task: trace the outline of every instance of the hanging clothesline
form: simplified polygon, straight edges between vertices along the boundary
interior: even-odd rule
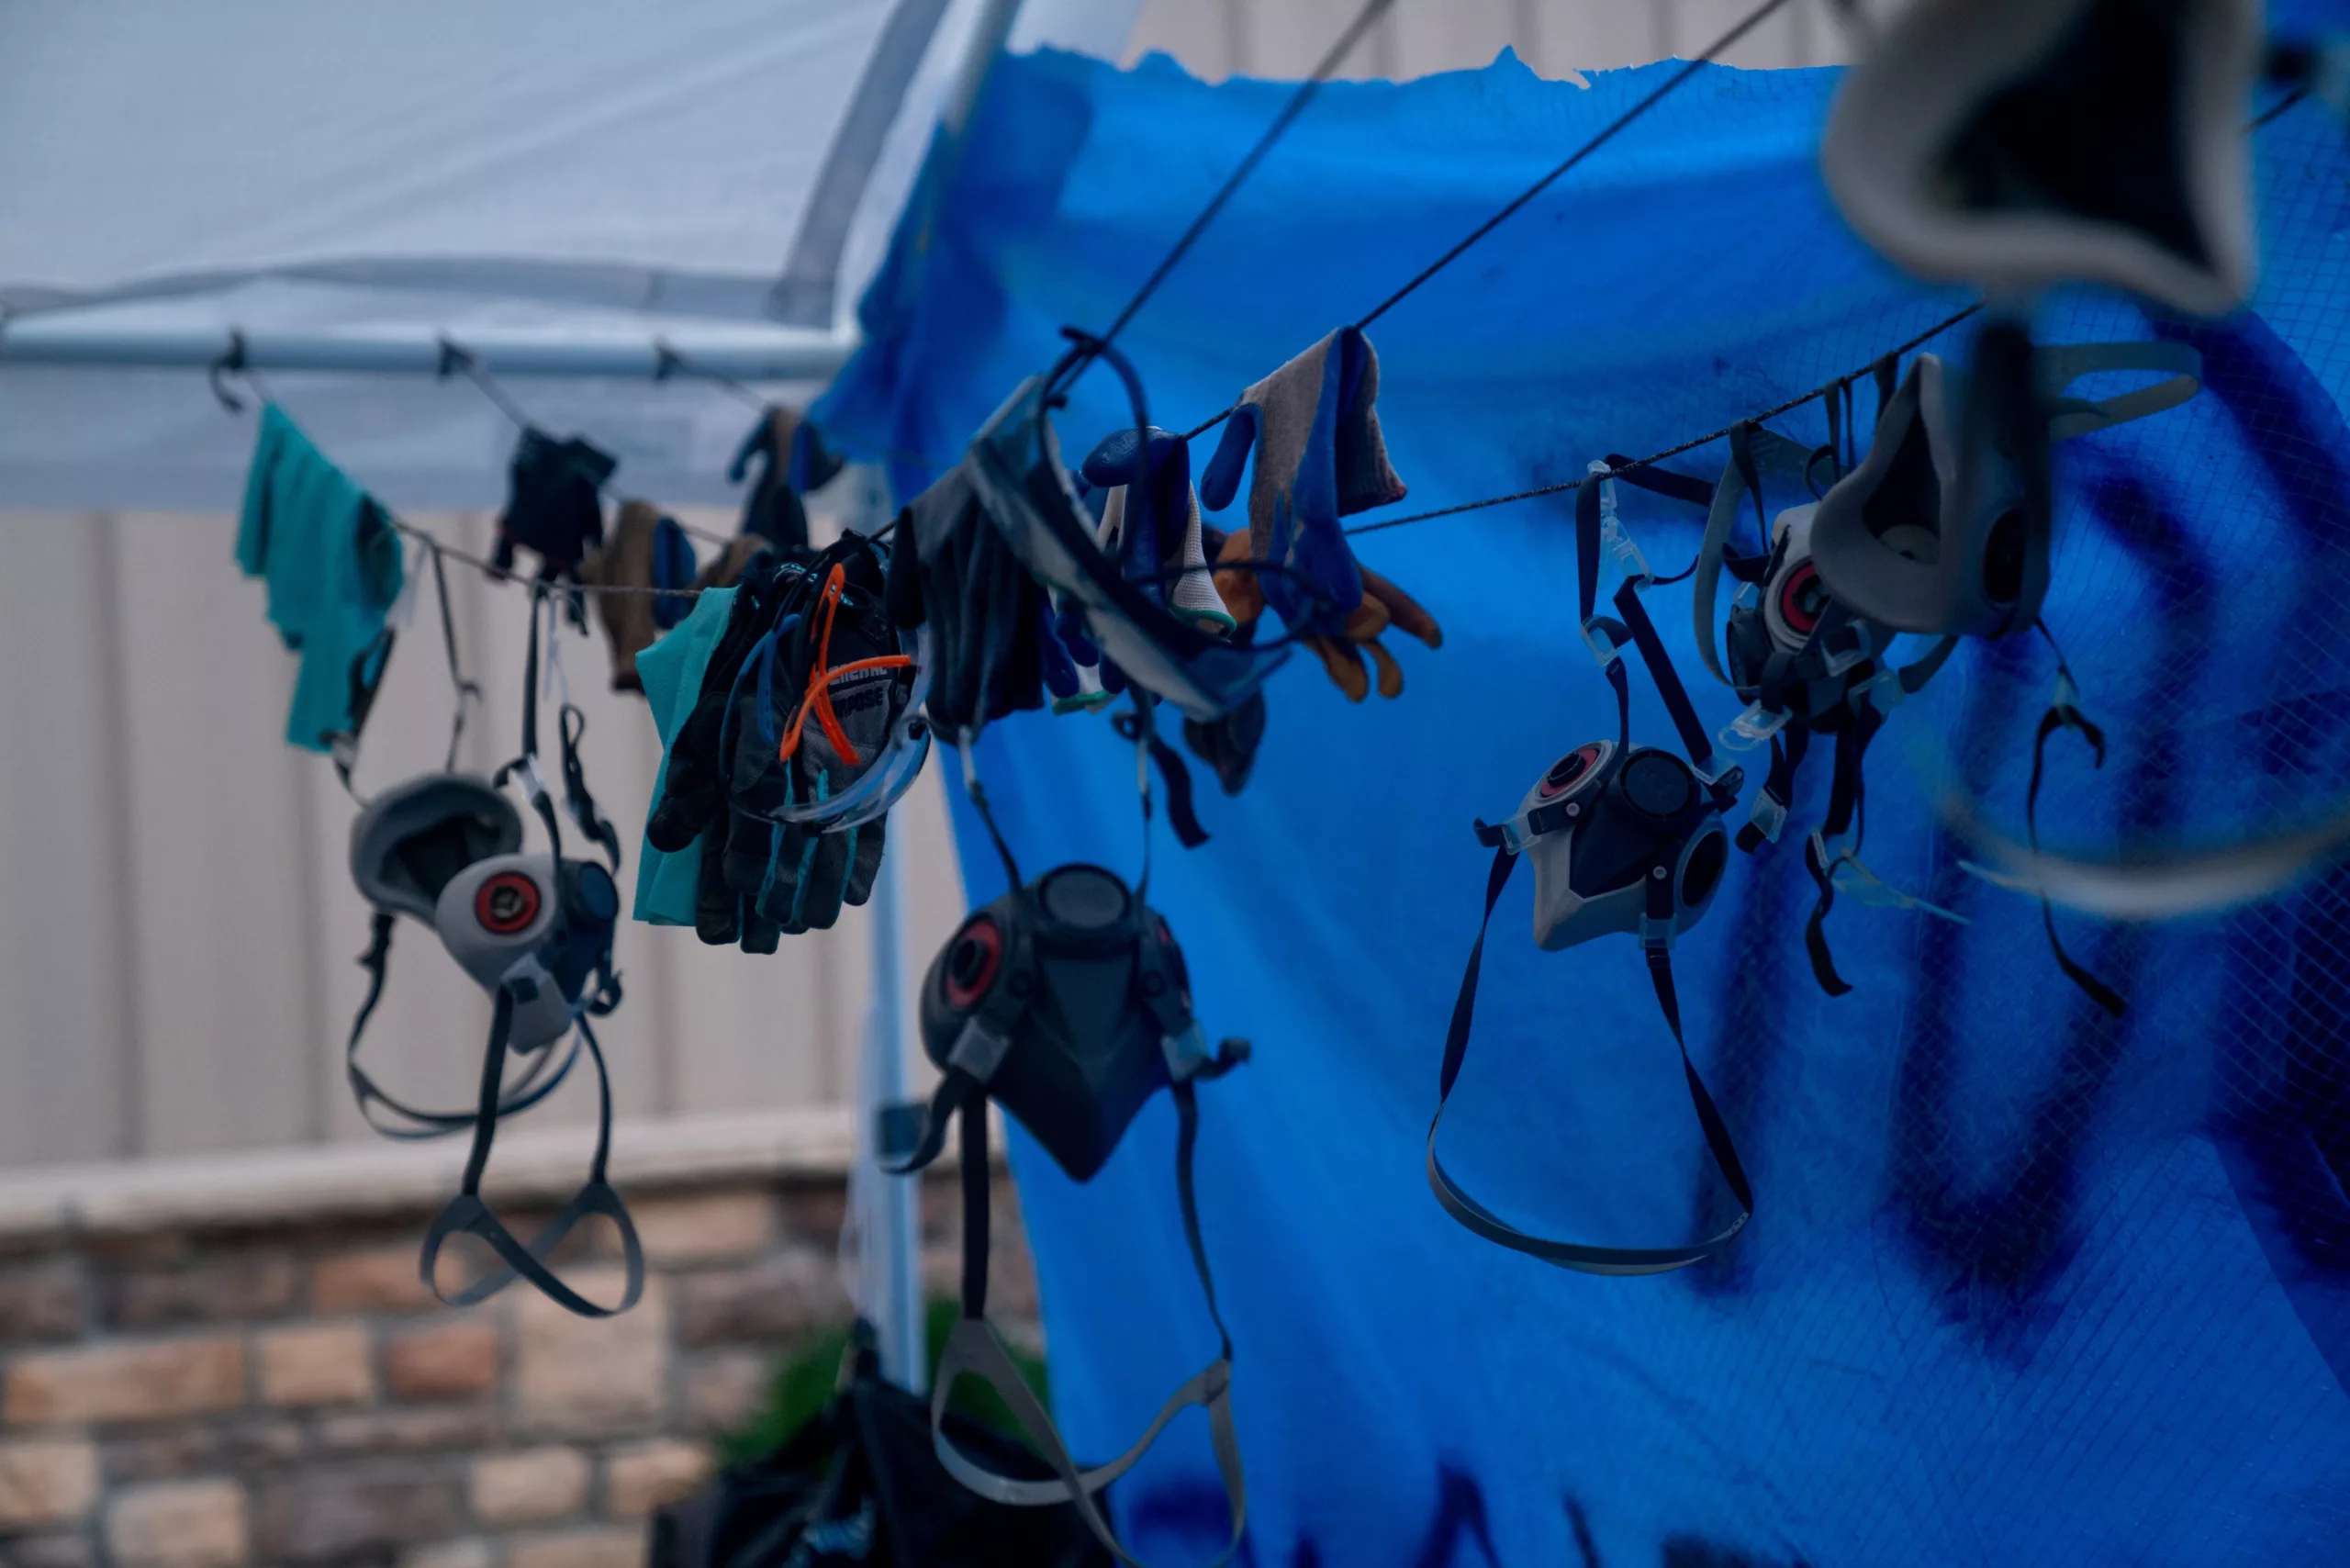
[[[1610,121],[1575,150],[1353,324],[1359,333],[1438,274],[1592,154],[1693,78],[1783,6],[1786,0],[1765,0],[1660,85]],[[1306,95],[1303,90],[1297,100],[1212,202],[1201,223],[1228,197],[1232,189],[1294,116]],[[1185,441],[1195,439],[1231,416],[1240,406],[1237,400],[1185,433]],[[1146,286],[1146,294],[1172,262],[1172,256]],[[1179,242],[1179,250],[1191,241],[1200,223]],[[1140,303],[1139,297],[1120,319],[1120,325]],[[1336,58],[1325,62],[1325,69],[1335,69]],[[1307,83],[1308,89],[1318,85],[1318,80]]]
[[[1651,466],[1730,435],[1743,426],[1759,424],[1853,384],[1871,368],[1864,366],[1749,417],[1617,467],[1569,480],[1401,517],[1349,526],[1343,531],[1349,536],[1376,532],[1518,501],[1576,491],[1593,480],[1617,477],[1632,470]],[[1870,364],[1905,355],[1978,313],[1984,307],[1978,300],[1888,351]]]
[[[1776,418],[1858,381],[1884,358],[1904,356],[1977,314],[1984,307],[1977,301],[1897,344],[1865,365],[1739,420],[1600,474],[1404,516],[1353,525],[1345,531],[1350,537],[1519,501],[1576,491],[1594,478],[1614,477],[1630,470],[1657,465],[1733,433],[1739,427]],[[396,519],[395,527],[448,558],[475,567],[495,580],[528,585],[532,579],[447,544],[431,531]],[[705,590],[698,588],[665,588],[619,585],[564,584],[560,590],[592,595],[659,595],[690,599]],[[723,544],[732,541],[710,532],[688,529],[703,539]]]
[[[393,517],[392,525],[399,533],[417,540],[436,555],[471,566],[494,582],[513,584],[552,594],[573,593],[592,596],[655,596],[691,599],[709,590],[700,588],[671,588],[646,586],[542,581],[524,573],[507,568],[449,543],[429,530]],[[722,536],[703,532],[699,536],[724,543],[733,542]]]

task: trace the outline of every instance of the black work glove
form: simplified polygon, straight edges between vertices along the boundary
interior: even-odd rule
[[[494,563],[503,570],[514,567],[517,547],[530,549],[541,558],[538,580],[578,582],[583,559],[604,541],[600,489],[616,469],[618,460],[578,436],[559,442],[534,428],[523,430],[509,465],[509,496],[499,520]],[[585,630],[585,605],[581,595],[565,595],[567,618]]]
[[[899,538],[890,563],[888,589],[889,610],[901,626],[930,625],[933,671],[928,716],[949,739],[1015,711],[1042,708],[1046,702],[1043,636],[1052,619],[1046,592],[1023,566],[983,510],[963,469],[957,468],[915,499],[901,515]]]
[[[699,838],[703,850],[698,880],[696,931],[704,942],[719,946],[741,941],[746,951],[774,952],[775,937],[756,918],[745,920],[740,900],[723,878],[723,863],[733,828],[726,799],[726,761],[720,754],[728,700],[751,650],[766,633],[783,583],[774,555],[761,552],[745,564],[726,627],[711,653],[695,706],[671,743],[663,794],[646,821],[647,842],[664,853],[680,853]]]
[[[731,767],[725,880],[757,913],[785,934],[832,927],[845,904],[863,904],[869,896],[885,845],[886,817],[826,832],[776,818],[780,811],[835,798],[885,760],[885,747],[911,694],[912,664],[900,651],[897,627],[884,608],[879,564],[868,551],[847,549],[820,559],[779,611],[779,622],[796,612],[799,620],[777,639],[765,668],[747,671],[736,693],[730,734]]]

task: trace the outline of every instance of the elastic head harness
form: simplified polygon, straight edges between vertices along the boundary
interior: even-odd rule
[[[611,1013],[621,994],[610,951],[619,902],[611,871],[603,864],[563,858],[560,823],[537,758],[540,590],[534,594],[532,640],[527,662],[522,753],[490,782],[455,774],[431,775],[378,797],[353,824],[353,876],[376,907],[373,942],[362,960],[371,982],[346,1047],[347,1074],[364,1116],[385,1136],[419,1140],[470,1130],[474,1140],[460,1190],[428,1230],[419,1265],[424,1282],[453,1305],[478,1303],[520,1276],[571,1311],[606,1316],[632,1306],[643,1290],[642,1249],[624,1206],[605,1179],[610,1125],[610,1075],[588,1018]],[[476,1104],[469,1111],[419,1109],[386,1093],[358,1063],[357,1044],[383,989],[394,918],[402,911],[434,926],[453,956],[494,995],[493,1014]],[[572,1201],[525,1245],[480,1200],[479,1189],[498,1121],[539,1103],[563,1081],[583,1049],[596,1069],[599,1094],[599,1134],[588,1180]],[[594,1213],[610,1216],[621,1235],[629,1278],[622,1301],[610,1308],[591,1303],[551,1272],[543,1259],[582,1219]],[[453,1295],[439,1292],[433,1266],[447,1238],[461,1231],[477,1236],[505,1265]],[[498,786],[519,775],[549,837],[550,854],[521,854],[522,821]],[[568,803],[576,821],[601,825],[579,769],[575,725],[563,725]],[[518,1083],[505,1083],[505,1065],[516,1050],[538,1057]]]
[[[1230,1560],[1246,1529],[1246,1489],[1230,1403],[1232,1345],[1219,1311],[1200,1221],[1192,1170],[1198,1129],[1197,1082],[1223,1076],[1248,1057],[1248,1042],[1227,1039],[1212,1055],[1194,1015],[1183,958],[1165,920],[1145,903],[1148,869],[1134,890],[1101,867],[1069,864],[1024,884],[973,777],[973,798],[1005,863],[1012,890],[971,916],[934,960],[923,985],[922,1019],[925,1048],[943,1071],[920,1145],[898,1171],[920,1170],[941,1154],[950,1118],[959,1123],[965,1228],[960,1313],[934,1374],[932,1400],[933,1445],[942,1465],[968,1489],[999,1503],[1032,1506],[1073,1504],[1097,1539],[1123,1562],[1139,1568],[1113,1535],[1096,1495],[1136,1465],[1172,1419],[1190,1405],[1203,1406],[1231,1516],[1232,1538],[1214,1563]],[[1135,1446],[1108,1464],[1080,1469],[984,1317],[991,1193],[986,1103],[996,1099],[1076,1181],[1088,1181],[1103,1164],[1143,1104],[1162,1086],[1173,1094],[1179,1118],[1175,1180],[1184,1234],[1220,1343],[1216,1358],[1171,1394]],[[965,1374],[980,1378],[1007,1403],[1032,1448],[1056,1473],[1050,1481],[1022,1480],[984,1468],[951,1442],[945,1422],[953,1383]],[[1138,755],[1147,839],[1147,770]]]
[[[1458,1222],[1489,1241],[1568,1269],[1601,1274],[1650,1274],[1684,1267],[1722,1251],[1752,1216],[1753,1196],[1729,1134],[1687,1053],[1669,957],[1673,939],[1710,904],[1725,856],[1718,811],[1735,801],[1742,777],[1737,768],[1718,768],[1712,746],[1638,593],[1652,577],[1632,540],[1602,513],[1596,478],[1583,485],[1578,506],[1578,579],[1583,633],[1616,693],[1619,718],[1618,741],[1593,743],[1570,753],[1539,779],[1517,816],[1497,826],[1476,823],[1478,840],[1494,849],[1480,929],[1464,971],[1446,1040],[1437,1109],[1427,1137],[1427,1177],[1440,1204]],[[1662,1014],[1680,1051],[1686,1084],[1713,1161],[1740,1206],[1736,1219],[1701,1242],[1658,1248],[1605,1247],[1539,1237],[1509,1224],[1469,1194],[1443,1168],[1436,1146],[1443,1113],[1465,1059],[1490,917],[1522,853],[1539,853],[1563,836],[1568,857],[1555,864],[1595,918],[1544,946],[1563,946],[1616,929],[1639,935]],[[1657,748],[1632,748],[1623,647],[1637,646],[1688,751],[1688,763]],[[1620,620],[1595,613],[1603,547],[1616,556],[1626,575],[1613,602]]]

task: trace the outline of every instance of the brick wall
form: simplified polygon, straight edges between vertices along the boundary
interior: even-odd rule
[[[643,1301],[617,1320],[576,1319],[520,1285],[469,1310],[443,1308],[418,1282],[415,1249],[429,1212],[304,1213],[284,1219],[11,1235],[0,1249],[0,1564],[39,1568],[635,1568],[650,1508],[695,1488],[709,1471],[712,1438],[737,1427],[764,1394],[772,1365],[798,1340],[848,1316],[834,1259],[845,1199],[839,1177],[804,1174],[694,1181],[628,1193],[651,1265]],[[1033,1333],[1034,1285],[1006,1182],[1000,1203],[990,1306]],[[951,1185],[934,1179],[924,1190],[924,1273],[933,1290],[952,1289],[959,1224]],[[617,1294],[618,1267],[591,1258],[573,1267],[593,1297]]]

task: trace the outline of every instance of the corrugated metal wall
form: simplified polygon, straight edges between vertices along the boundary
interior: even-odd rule
[[[341,1078],[341,1046],[360,994],[367,915],[344,868],[351,804],[324,760],[287,749],[280,739],[295,665],[263,618],[263,591],[232,566],[233,518],[203,516],[0,514],[0,1168],[365,1138]],[[771,958],[701,947],[688,933],[623,923],[618,946],[629,1000],[605,1030],[621,1114],[685,1115],[847,1100],[865,998],[867,941],[861,911],[833,932],[791,939]],[[1740,0],[1401,0],[1348,64],[1348,75],[1407,75],[1483,65],[1506,44],[1547,75],[1699,50],[1749,7]],[[487,1003],[421,927],[402,923],[388,991],[367,1039],[371,1070],[396,1090],[445,1103],[465,1099],[487,1026]],[[1167,50],[1200,74],[1302,75],[1353,15],[1360,0],[1150,0],[1129,50]],[[587,712],[589,778],[633,857],[659,752],[644,704],[608,690],[602,642],[565,638],[570,689]],[[370,790],[439,765],[450,712],[430,594],[398,650],[368,734],[359,783]],[[526,599],[461,568],[451,576],[464,655],[489,699],[466,735],[464,766],[490,768],[517,748]],[[896,843],[912,846],[908,961],[915,977],[961,912],[934,766],[891,823]],[[1843,51],[1826,0],[1796,0],[1729,56],[1749,67],[1826,62]],[[487,552],[487,518],[414,518],[462,547]],[[584,1120],[593,1112],[588,1085],[575,1082],[534,1120]]]

